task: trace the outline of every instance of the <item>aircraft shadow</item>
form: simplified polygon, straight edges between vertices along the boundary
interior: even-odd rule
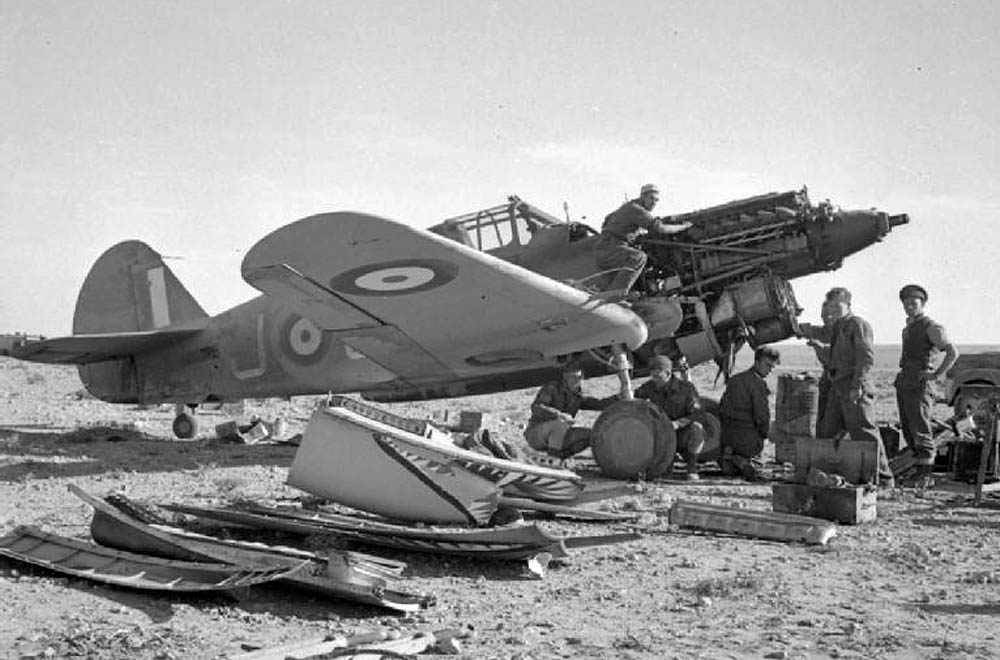
[[[951,517],[945,520],[940,519],[924,518],[913,519],[913,523],[918,526],[937,527],[943,528],[957,526],[970,526],[985,530],[1000,530],[1000,521],[985,521],[980,518],[974,518],[972,517],[964,518]]]
[[[215,439],[207,440],[179,441],[156,439],[130,431],[89,433],[79,429],[65,433],[29,430],[22,426],[14,428],[0,426],[0,482],[14,482],[36,479],[101,475],[117,471],[138,472],[163,472],[196,469],[203,466],[230,467],[257,465],[290,467],[296,447],[288,445],[266,444],[246,445],[226,443]]]
[[[996,616],[1000,615],[1000,603],[980,603],[976,604],[962,603],[947,604],[941,603],[911,603],[909,605],[924,612],[934,614],[984,615],[989,615]]]

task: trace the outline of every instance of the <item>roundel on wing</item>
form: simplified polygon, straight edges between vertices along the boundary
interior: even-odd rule
[[[284,356],[297,364],[304,365],[313,364],[320,361],[325,355],[328,345],[328,341],[321,329],[310,319],[293,314],[282,323],[279,331],[281,350]]]
[[[439,287],[451,281],[457,276],[458,266],[450,262],[437,259],[424,259],[414,258],[369,264],[346,271],[330,279],[330,286],[333,290],[352,295],[369,296],[403,295],[425,291]]]

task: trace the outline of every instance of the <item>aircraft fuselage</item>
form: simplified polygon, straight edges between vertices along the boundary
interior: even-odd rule
[[[332,333],[320,331],[313,322],[298,315],[279,300],[260,296],[212,318],[205,329],[192,337],[162,349],[137,355],[130,359],[84,365],[79,366],[81,379],[92,394],[110,402],[166,402],[197,403],[207,400],[276,397],[362,390],[372,386],[385,386],[396,378],[393,374],[336,339]]]

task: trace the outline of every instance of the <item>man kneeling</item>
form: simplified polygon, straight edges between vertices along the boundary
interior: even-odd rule
[[[755,350],[754,365],[749,369],[733,376],[729,380],[720,402],[722,456],[720,460],[720,467],[724,474],[732,476],[739,473],[748,480],[756,480],[760,475],[758,467],[765,440],[768,436],[770,424],[769,389],[765,380],[780,361],[780,355],[777,350],[769,346],[761,346]]]
[[[570,361],[563,367],[560,379],[546,384],[540,389],[531,406],[531,416],[524,434],[527,444],[533,449],[547,453],[561,459],[568,458],[588,448],[591,441],[590,428],[572,425],[578,410],[603,410],[619,398],[615,396],[600,399],[584,395],[581,388],[584,376],[581,364],[576,361]]]

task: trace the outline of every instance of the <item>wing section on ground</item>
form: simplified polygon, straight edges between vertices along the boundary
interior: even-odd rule
[[[387,219],[359,213],[341,212],[312,216],[282,227],[258,242],[245,256],[242,266],[243,279],[268,295],[290,297],[300,312],[373,360],[411,381],[444,375],[468,375],[515,364],[537,364],[558,355],[621,342],[633,349],[646,340],[647,328],[638,316],[623,306],[596,302],[587,293],[440,236]]]
[[[86,364],[128,357],[166,346],[190,338],[203,330],[199,327],[194,328],[170,329],[147,331],[73,335],[63,337],[27,342],[11,350],[11,355],[16,358],[28,361],[57,364]]]

